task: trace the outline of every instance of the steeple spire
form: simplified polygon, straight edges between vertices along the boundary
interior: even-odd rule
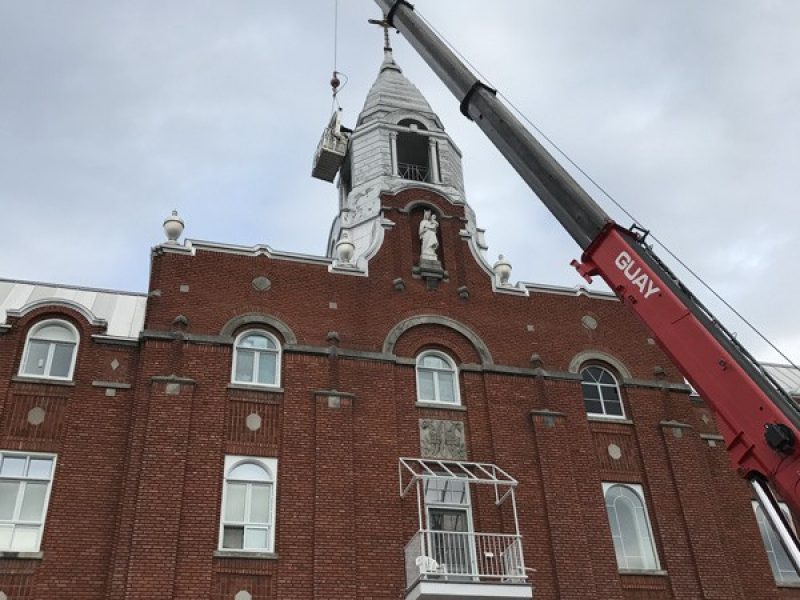
[[[465,230],[476,231],[474,216],[465,199],[460,152],[445,131],[441,122],[419,90],[406,78],[393,56],[389,33],[389,25],[384,18],[367,21],[383,29],[384,55],[377,77],[370,89],[351,135],[346,157],[339,171],[339,213],[332,226],[327,255],[335,258],[348,269],[364,270],[368,261],[382,242],[386,220],[383,216],[381,194],[394,194],[406,188],[428,189],[454,205],[463,205],[466,217]],[[346,260],[339,256],[337,248],[354,246],[352,254]],[[338,245],[346,231],[346,244]]]

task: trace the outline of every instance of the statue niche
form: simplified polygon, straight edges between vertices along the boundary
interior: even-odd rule
[[[438,256],[437,252],[439,247],[437,232],[439,225],[435,214],[430,210],[426,210],[418,228],[419,237],[421,242],[420,263],[424,261],[434,261],[438,262]]]
[[[442,266],[439,232],[440,222],[435,211],[429,208],[425,208],[417,228],[417,233],[419,241],[419,256],[417,265],[413,269],[414,277],[425,279],[429,289],[434,289],[438,286],[438,282],[447,277],[447,273]]]

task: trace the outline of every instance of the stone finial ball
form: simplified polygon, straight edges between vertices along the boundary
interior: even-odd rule
[[[163,224],[164,230],[168,243],[177,243],[177,241],[184,229],[184,220],[178,216],[177,210],[173,210],[170,216],[165,219]]]

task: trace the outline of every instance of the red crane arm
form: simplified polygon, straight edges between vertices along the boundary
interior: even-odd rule
[[[375,0],[386,16],[385,21],[402,33],[461,103],[461,111],[481,129],[583,250],[582,263],[574,263],[586,278],[599,274],[617,295],[650,328],[656,340],[715,411],[736,471],[749,480],[769,519],[778,532],[795,566],[800,572],[800,547],[765,481],[769,481],[800,518],[800,437],[800,412],[795,402],[650,250],[638,233],[620,228],[496,97],[496,91],[481,82],[414,11],[408,0]]]
[[[648,263],[647,250],[641,245],[637,235],[614,224],[609,224],[584,252],[581,263],[572,263],[586,279],[599,275],[652,332],[658,343],[683,372],[690,374],[692,384],[714,410],[734,468],[745,478],[757,474],[767,477],[779,493],[789,503],[794,514],[800,515],[799,489],[800,479],[800,455],[797,451],[781,452],[770,446],[765,437],[765,425],[781,424],[793,431],[795,440],[800,438],[800,432],[745,370],[737,359],[722,346],[674,289],[674,285]]]

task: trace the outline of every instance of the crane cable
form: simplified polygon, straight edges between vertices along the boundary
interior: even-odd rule
[[[633,215],[619,202],[598,182],[582,168],[563,150],[519,109],[499,90],[496,94],[523,120],[537,133],[565,160],[582,175],[620,210],[638,226],[644,228],[639,220]],[[800,369],[794,362],[714,289],[695,271],[682,260],[651,232],[648,236],[663,249],[674,260],[699,282],[706,289],[755,333],[761,339],[790,365],[796,369]],[[488,85],[495,89],[497,89],[456,47],[421,14],[419,10],[414,11],[431,30],[435,32],[444,43]]]
[[[334,76],[336,73],[337,64],[338,48],[338,0],[334,0],[334,37],[333,66],[333,70]]]
[[[331,112],[333,113],[337,108],[341,110],[341,106],[338,101],[338,94],[348,82],[347,76],[343,73],[338,72],[337,68],[338,52],[338,12],[339,5],[338,0],[334,0],[334,24],[333,47],[333,70],[330,82],[332,90],[332,95]],[[344,83],[341,82],[340,76],[344,77]]]

